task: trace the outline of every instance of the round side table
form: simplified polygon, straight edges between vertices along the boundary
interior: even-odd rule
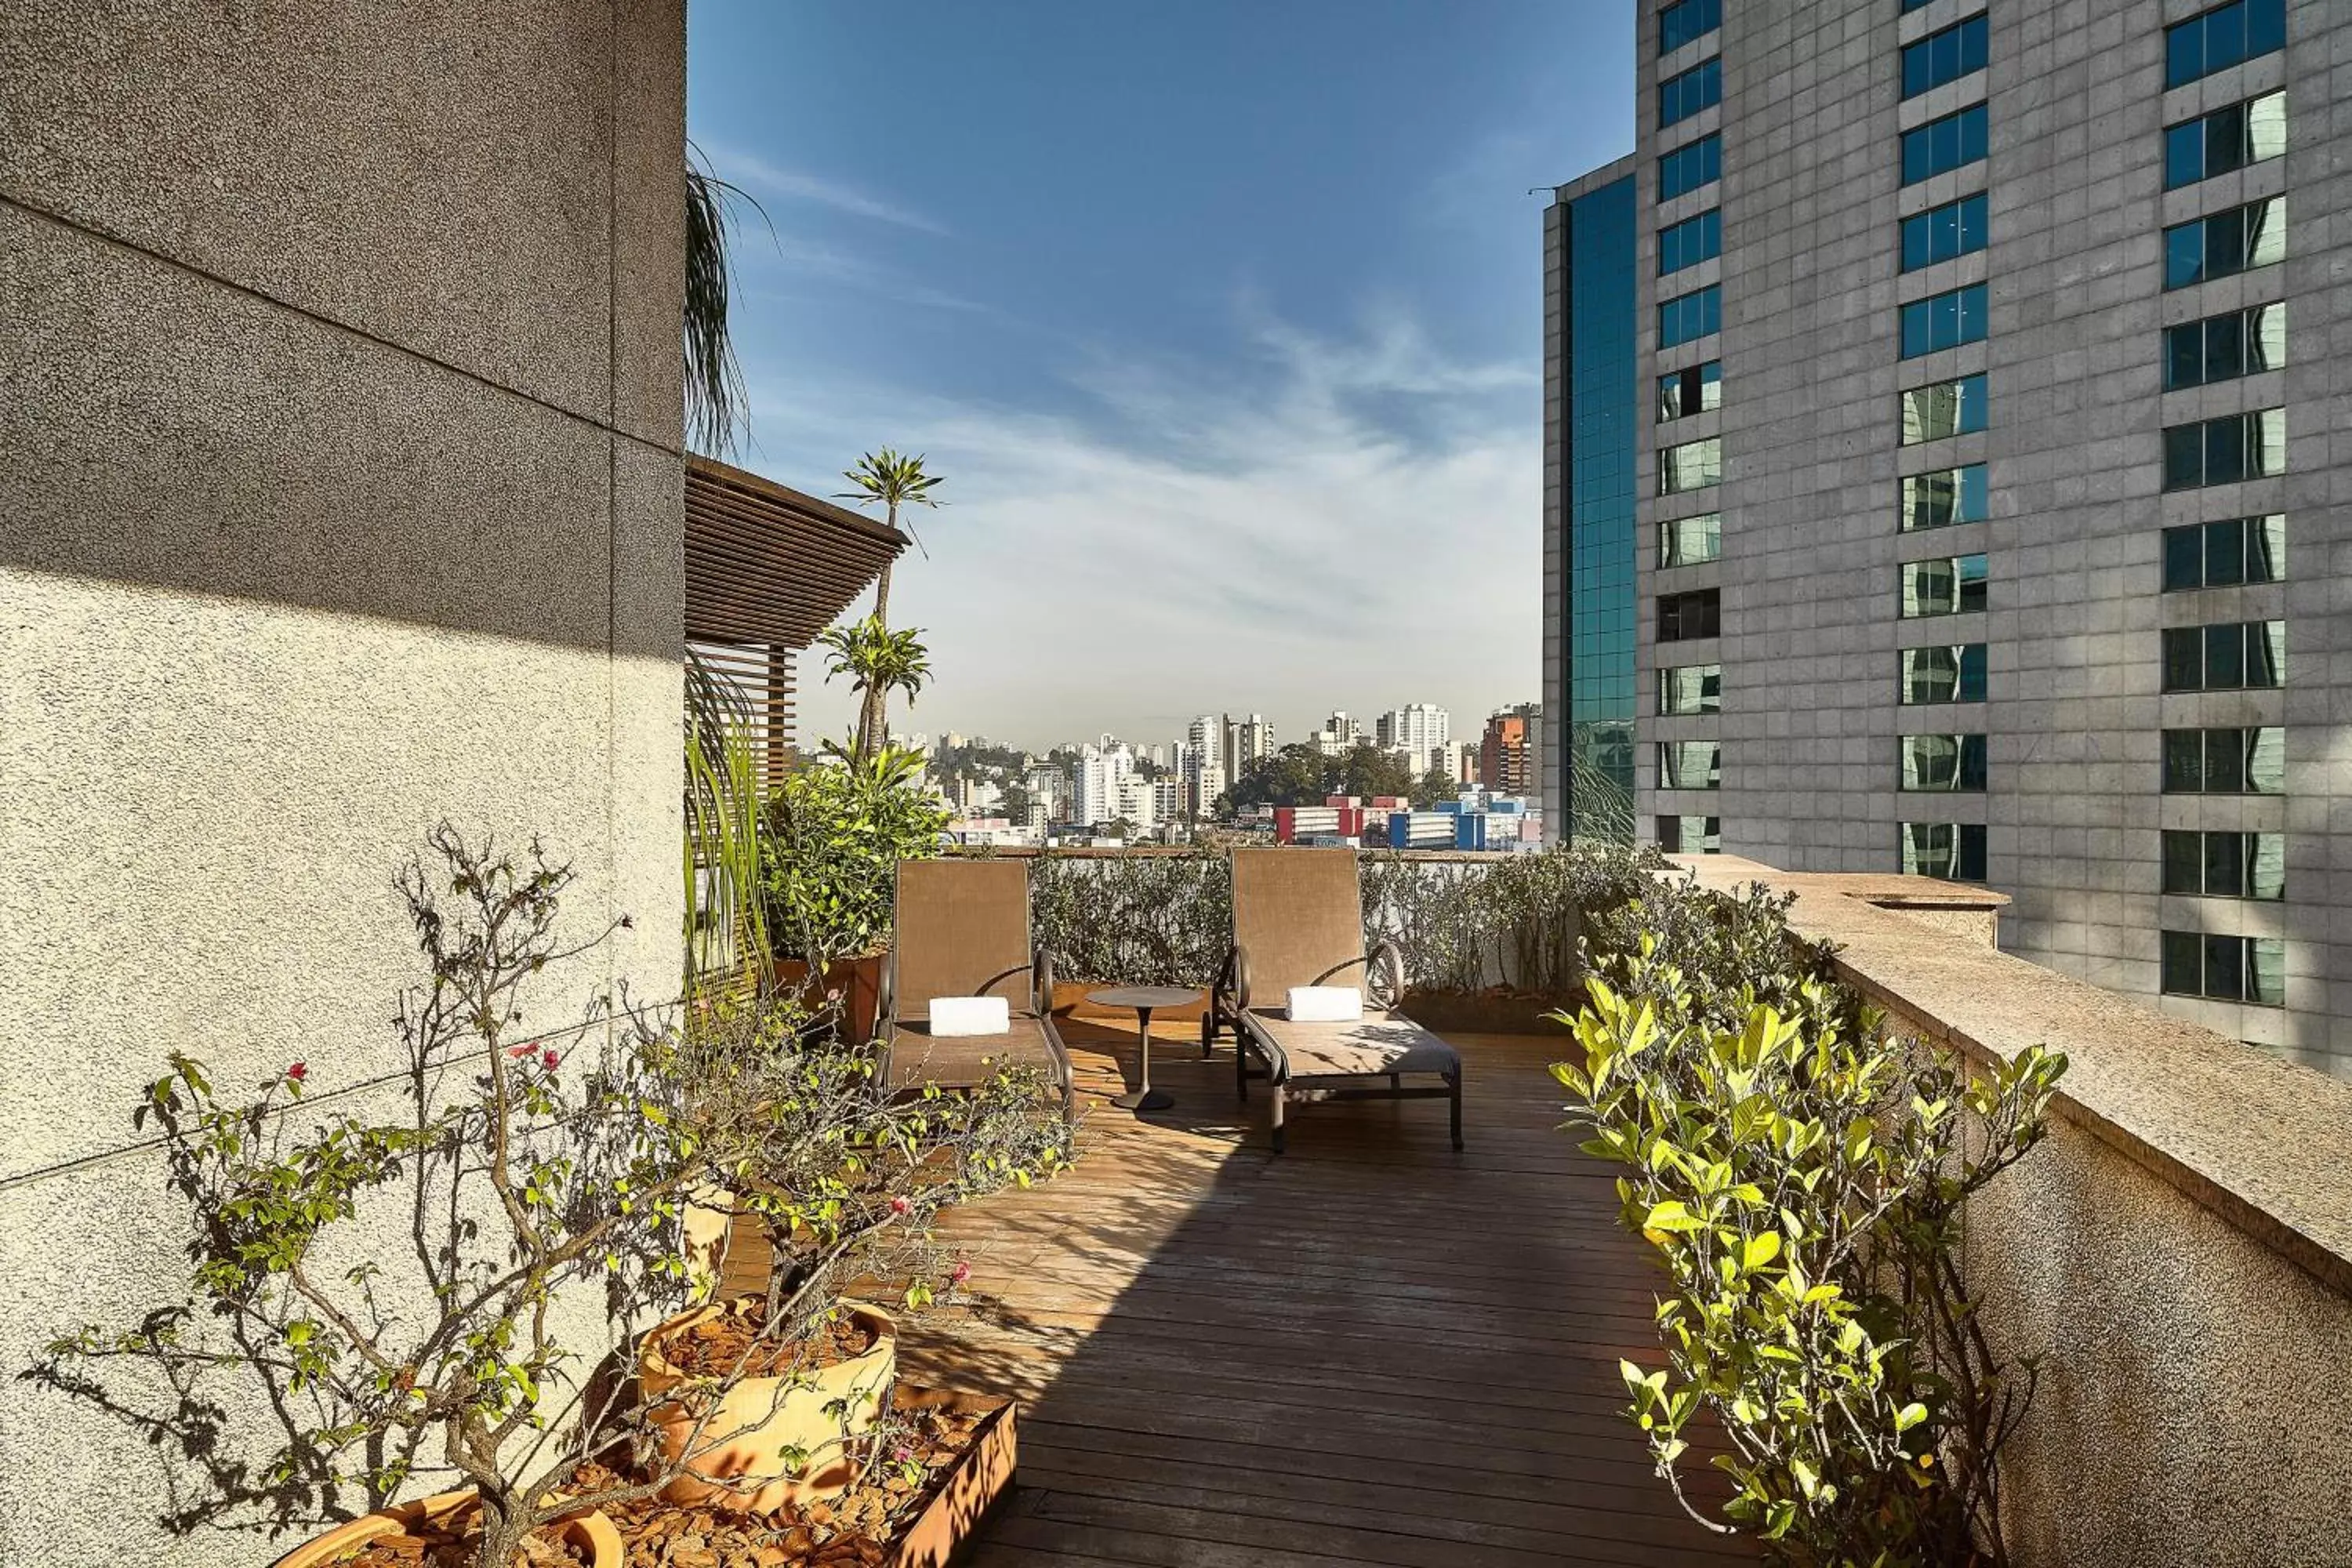
[[[1202,994],[1195,988],[1160,986],[1139,986],[1105,989],[1087,993],[1087,1001],[1097,1006],[1133,1010],[1138,1014],[1140,1062],[1139,1089],[1113,1099],[1111,1104],[1134,1110],[1157,1110],[1173,1106],[1173,1098],[1167,1091],[1152,1088],[1150,1081],[1150,1016],[1153,1011],[1198,1002]]]

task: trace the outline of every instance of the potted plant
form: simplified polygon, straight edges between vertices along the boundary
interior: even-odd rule
[[[668,1500],[765,1511],[840,1489],[852,1477],[851,1446],[888,1405],[896,1375],[896,1322],[884,1309],[841,1296],[845,1280],[902,1279],[905,1306],[926,1305],[940,1279],[961,1279],[930,1234],[940,1210],[1009,1183],[1025,1185],[1066,1159],[1057,1100],[1034,1072],[1008,1068],[974,1090],[892,1095],[872,1055],[829,1033],[797,1028],[770,1003],[715,1003],[698,1013],[685,1053],[696,1087],[694,1119],[714,1151],[699,1203],[713,1207],[723,1192],[730,1214],[758,1238],[761,1288],[698,1305],[645,1334],[635,1360]]]
[[[583,1495],[573,1483],[590,1450],[632,1429],[625,1378],[588,1378],[605,1349],[608,1316],[648,1318],[675,1306],[686,1289],[678,1210],[718,1152],[688,1114],[677,1041],[658,1030],[617,1027],[604,1006],[558,1034],[524,1035],[522,1000],[531,979],[604,939],[568,946],[556,936],[557,905],[573,873],[546,860],[536,840],[520,858],[474,846],[444,824],[396,879],[429,974],[403,997],[396,1022],[405,1048],[404,1106],[355,1085],[329,1108],[313,1100],[307,1062],[296,1059],[245,1094],[216,1085],[203,1063],[175,1052],[139,1113],[160,1132],[173,1184],[190,1205],[188,1296],[123,1331],[87,1325],[55,1341],[35,1376],[130,1415],[149,1442],[180,1424],[184,1451],[205,1454],[225,1507],[260,1503],[280,1525],[330,1511],[352,1484],[380,1510],[296,1550],[287,1563],[324,1561],[393,1531],[446,1533],[467,1543],[479,1568],[512,1568],[541,1531],[618,1568],[618,1543],[595,1510],[617,1493]],[[258,1466],[231,1459],[205,1378],[247,1378],[284,1429],[276,1451]],[[133,1358],[162,1369],[178,1404],[149,1418],[105,1385],[109,1368]],[[425,1469],[450,1471],[465,1490],[393,1509],[387,1505]]]
[[[771,800],[761,841],[767,931],[779,957],[776,977],[785,994],[835,1010],[852,1044],[870,1039],[878,1004],[882,963],[889,943],[897,868],[900,860],[935,856],[949,815],[942,802],[916,786],[922,753],[887,745],[868,758],[831,748],[828,762],[796,771]]]

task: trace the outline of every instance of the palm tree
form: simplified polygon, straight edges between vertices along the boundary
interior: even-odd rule
[[[923,455],[903,455],[887,447],[862,455],[856,467],[843,474],[855,489],[835,498],[861,507],[879,503],[886,507],[886,521],[895,530],[899,529],[901,506],[940,506],[930,493],[942,480],[925,472]],[[866,695],[859,717],[856,744],[861,754],[873,754],[887,736],[886,719],[887,695],[893,682],[878,681],[862,686]],[[878,576],[872,624],[886,632],[892,563],[886,561]],[[914,538],[910,524],[904,530]]]
[[[682,328],[686,437],[690,448],[716,457],[727,456],[735,445],[739,429],[748,416],[748,393],[729,329],[730,271],[729,249],[732,202],[747,202],[765,218],[764,211],[742,191],[709,172],[700,161],[698,150],[690,147],[684,173],[686,209],[686,269]]]
[[[818,642],[828,650],[827,679],[845,674],[851,678],[852,689],[864,695],[859,726],[853,743],[852,759],[860,763],[883,753],[886,736],[878,719],[879,703],[892,689],[905,691],[910,704],[930,674],[927,653],[917,629],[889,630],[877,614],[853,625],[831,626],[819,635]]]

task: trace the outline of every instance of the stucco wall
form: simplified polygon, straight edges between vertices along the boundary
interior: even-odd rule
[[[1790,876],[1733,857],[1681,859],[1716,888],[1755,879],[1798,893],[1789,918],[1801,933],[1837,944],[1840,972],[1916,1035],[1986,1060],[2046,1043],[2070,1058],[2047,1141],[1973,1204],[1966,1266],[2001,1352],[2043,1357],[2040,1396],[2003,1462],[2006,1529],[2020,1568],[2242,1568],[2352,1563],[2345,1500],[2352,1492],[2352,1087],[2043,967],[1927,928],[1837,890],[1844,878]]]
[[[261,1563],[281,1549],[247,1535],[166,1535],[165,1460],[92,1408],[13,1381],[47,1332],[171,1299],[182,1226],[128,1120],[135,1091],[176,1046],[238,1081],[304,1058],[321,1089],[384,1072],[398,1061],[388,1003],[415,965],[390,876],[434,821],[546,841],[581,871],[568,913],[583,932],[626,913],[635,928],[549,980],[532,1009],[550,1021],[618,982],[648,997],[676,988],[682,491],[677,328],[682,271],[684,35],[681,0],[545,0],[466,7],[37,0],[0,11],[0,1563]]]

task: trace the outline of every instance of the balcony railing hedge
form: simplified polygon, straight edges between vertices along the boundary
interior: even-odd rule
[[[1653,851],[1632,853],[1562,847],[1539,853],[1459,859],[1365,851],[1360,863],[1366,941],[1391,940],[1402,953],[1409,990],[1465,994],[1498,985],[1553,999],[1573,996],[1580,972],[1576,946],[1582,911],[1611,911],[1628,905],[1666,863]],[[1222,854],[1205,851],[1173,855],[1041,854],[1032,864],[1034,937],[1053,955],[1057,973],[1076,979],[1202,986],[1212,983],[1232,938],[1230,865]]]

